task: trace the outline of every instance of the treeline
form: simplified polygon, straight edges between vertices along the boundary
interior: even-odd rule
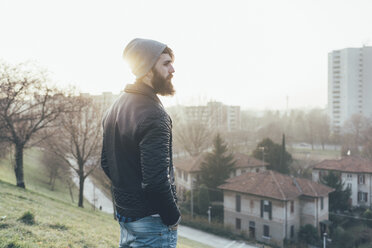
[[[306,110],[302,109],[294,109],[287,111],[274,111],[268,110],[260,113],[252,111],[241,111],[241,129],[229,132],[223,130],[211,129],[205,115],[191,120],[183,113],[182,107],[174,107],[169,109],[174,122],[175,151],[192,156],[197,156],[210,148],[212,141],[212,137],[218,133],[222,133],[229,145],[230,149],[239,151],[249,153],[253,150],[258,142],[266,138],[270,139],[276,143],[281,143],[283,134],[285,134],[288,145],[296,144],[306,146],[312,149],[320,149],[325,150],[329,144],[335,149],[342,150],[342,154],[350,153],[354,155],[360,155],[372,157],[372,135],[371,120],[360,115],[355,115],[345,122],[338,133],[331,131],[330,120],[326,109],[315,108]]]

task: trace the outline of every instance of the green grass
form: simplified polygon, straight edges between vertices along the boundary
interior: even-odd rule
[[[39,248],[59,247],[63,248],[84,247],[94,248],[107,247],[116,247],[119,239],[119,225],[113,218],[111,214],[107,214],[99,211],[94,211],[90,209],[79,208],[69,203],[57,199],[53,199],[36,192],[29,190],[25,190],[0,180],[0,247]],[[195,247],[206,248],[210,247],[179,236],[178,248],[190,248]]]
[[[83,209],[66,202],[46,197],[44,195],[28,190],[24,190],[10,184],[0,181],[0,195],[1,199],[0,208],[0,216],[7,216],[0,222],[3,228],[0,228],[0,247],[16,246],[30,248],[39,247],[116,247],[119,239],[119,228],[117,223],[113,220],[112,216],[101,212],[95,212],[89,209]],[[34,224],[25,224],[22,218],[28,210],[34,217]]]
[[[68,202],[72,202],[67,184],[58,179],[57,178],[55,188],[52,192],[48,183],[48,177],[43,169],[40,161],[43,152],[36,148],[33,149],[26,149],[24,152],[24,179],[26,188],[43,194],[50,197],[62,200]],[[16,185],[16,179],[11,160],[13,160],[9,154],[6,158],[0,159],[0,179],[11,184]],[[78,196],[78,188],[74,186],[73,189],[73,194],[74,202],[77,206]],[[84,207],[92,206],[89,202],[84,199]]]
[[[118,247],[120,227],[111,214],[107,214],[99,211],[93,211],[91,206],[86,200],[84,203],[85,208],[77,208],[78,191],[76,187],[74,189],[74,195],[75,203],[71,202],[68,187],[62,182],[58,180],[56,182],[55,191],[51,191],[48,184],[48,180],[40,164],[41,151],[36,149],[26,150],[24,157],[24,167],[26,190],[19,188],[15,186],[16,182],[10,159],[0,159],[0,247],[3,248],[74,248],[86,247],[95,248]],[[191,248],[195,247],[206,248],[211,247],[179,236],[178,248]]]

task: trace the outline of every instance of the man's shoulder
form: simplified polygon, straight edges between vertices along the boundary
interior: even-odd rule
[[[121,97],[118,102],[119,110],[119,116],[124,116],[133,115],[137,118],[144,121],[146,120],[149,121],[162,121],[170,119],[169,115],[167,113],[162,104],[142,94],[130,93],[125,92]]]

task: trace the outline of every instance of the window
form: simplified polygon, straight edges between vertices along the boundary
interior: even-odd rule
[[[352,174],[348,173],[347,176],[348,179],[352,179]]]
[[[290,209],[291,213],[294,213],[294,201],[292,201],[290,202],[291,206],[290,204]]]
[[[250,207],[253,211],[254,207],[254,201],[252,200],[250,200]]]
[[[368,193],[362,192],[358,192],[358,202],[367,202],[368,200]]]
[[[184,171],[183,174],[184,180],[187,181],[188,181],[188,173]]]
[[[347,186],[348,189],[352,190],[352,183],[348,183]]]
[[[180,178],[182,178],[182,171],[181,170],[177,170],[177,176]]]
[[[260,169],[258,168],[256,168],[256,172],[258,173]]]
[[[240,230],[241,228],[241,219],[237,218],[236,219],[236,229]]]
[[[264,225],[263,228],[263,236],[266,237],[270,237],[270,230],[268,225]]]
[[[241,170],[241,174],[244,174],[246,171],[247,170]]]
[[[359,175],[358,178],[358,184],[365,184],[365,175]]]
[[[291,225],[290,230],[290,237],[293,238],[294,238],[294,225]]]
[[[236,211],[239,212],[241,211],[241,196],[240,195],[236,195]]]
[[[254,239],[256,235],[255,234],[255,222],[253,221],[249,221],[249,237]]]
[[[321,207],[320,205],[322,211],[324,208],[324,199],[322,196],[320,199],[320,203]]]
[[[261,218],[265,217],[264,216],[264,212],[268,212],[269,217],[270,221],[272,218],[272,205],[271,201],[263,200],[261,200]]]

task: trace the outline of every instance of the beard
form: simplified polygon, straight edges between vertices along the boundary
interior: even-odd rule
[[[161,75],[159,74],[157,70],[153,70],[153,77],[151,81],[151,82],[156,94],[158,94],[162,96],[172,96],[175,94],[175,90],[171,80],[173,76],[172,74],[165,78]]]

